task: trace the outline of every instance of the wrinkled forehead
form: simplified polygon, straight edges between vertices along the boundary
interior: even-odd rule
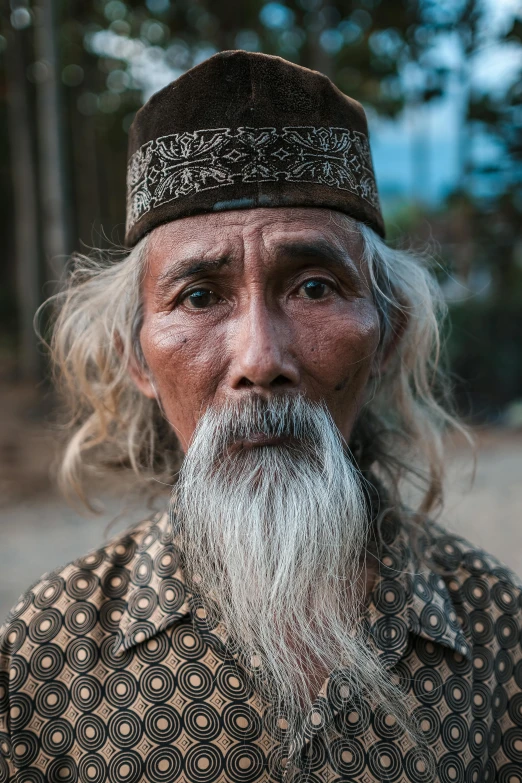
[[[256,208],[252,209],[233,210],[218,214],[207,213],[174,220],[159,226],[151,232],[149,239],[149,268],[152,273],[160,273],[168,266],[183,262],[186,258],[221,258],[243,256],[247,253],[272,257],[284,257],[286,251],[299,248],[303,255],[312,254],[319,256],[337,255],[348,257],[362,272],[362,239],[356,221],[348,216],[330,209],[316,208]]]

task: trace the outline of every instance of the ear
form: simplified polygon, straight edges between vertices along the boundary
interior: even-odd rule
[[[391,361],[398,349],[400,343],[406,331],[409,321],[409,316],[404,310],[396,310],[393,316],[390,334],[386,345],[381,355],[378,367],[380,373],[384,374],[388,368]]]
[[[146,397],[150,399],[157,399],[157,394],[149,373],[146,369],[139,365],[135,357],[133,356],[128,365],[128,373],[134,384],[141,393]]]

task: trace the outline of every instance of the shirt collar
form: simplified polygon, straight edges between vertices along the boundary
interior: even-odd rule
[[[471,650],[462,631],[447,587],[436,567],[433,551],[433,536],[429,527],[420,529],[407,526],[395,515],[382,526],[383,542],[380,553],[379,571],[369,603],[366,620],[369,639],[386,668],[393,666],[404,656],[410,642],[410,634],[447,647],[457,654],[471,659]],[[134,537],[136,548],[128,567],[130,574],[129,588],[123,596],[124,606],[114,650],[115,655],[144,642],[173,624],[191,616],[204,637],[212,643],[225,644],[229,636],[221,624],[209,629],[204,610],[188,588],[182,565],[182,557],[178,542],[174,539],[168,513],[158,515]]]

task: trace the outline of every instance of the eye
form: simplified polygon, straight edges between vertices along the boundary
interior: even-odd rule
[[[215,293],[209,289],[201,288],[188,292],[182,299],[182,303],[190,309],[204,309],[216,303],[217,297]]]
[[[323,298],[332,291],[332,286],[326,281],[318,279],[309,279],[300,286],[299,291],[302,291],[304,296],[309,299],[318,300]]]

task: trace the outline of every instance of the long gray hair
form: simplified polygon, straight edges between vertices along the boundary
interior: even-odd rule
[[[144,363],[139,339],[142,320],[141,284],[147,267],[147,246],[151,236],[147,236],[115,261],[115,251],[73,256],[65,289],[47,302],[54,306],[53,332],[50,346],[55,381],[62,394],[69,417],[64,430],[68,436],[58,473],[62,490],[87,502],[84,482],[90,473],[133,471],[139,482],[153,492],[160,486],[174,482],[182,458],[174,435],[155,400],[147,399],[138,391],[128,373],[129,362]],[[396,341],[384,373],[374,372],[363,407],[349,444],[362,470],[372,470],[384,484],[392,501],[400,503],[403,481],[411,481],[420,489],[419,512],[424,513],[442,505],[444,475],[442,437],[447,428],[464,429],[450,410],[447,378],[440,364],[441,350],[440,327],[446,308],[427,256],[412,251],[390,247],[366,225],[350,220],[352,228],[362,237],[363,263],[380,317],[381,339],[375,362],[376,369],[383,352]]]

